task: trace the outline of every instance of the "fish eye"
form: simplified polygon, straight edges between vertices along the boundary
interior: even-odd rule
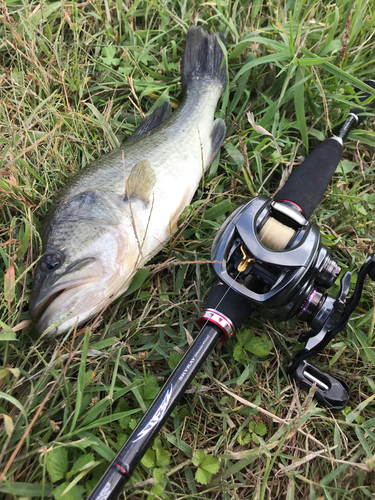
[[[61,265],[62,261],[62,259],[60,255],[56,253],[49,253],[42,257],[40,264],[40,267],[43,272],[56,270]]]

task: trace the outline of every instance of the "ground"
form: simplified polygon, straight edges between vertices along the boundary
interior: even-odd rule
[[[375,78],[375,1],[302,2],[224,1],[93,0],[88,2],[0,0],[0,181],[2,293],[0,395],[1,432],[0,437],[1,499],[49,498],[79,500],[89,493],[198,331],[197,321],[215,277],[209,264],[211,243],[219,227],[234,208],[257,194],[272,195],[307,154],[348,116],[355,87],[367,78]],[[320,408],[310,395],[294,387],[285,371],[299,334],[307,328],[302,322],[277,323],[264,321],[256,313],[235,338],[216,347],[126,487],[122,498],[133,499],[368,499],[375,494],[374,462],[375,438],[374,393],[374,284],[367,282],[359,305],[347,326],[316,360],[321,367],[347,380],[352,390],[349,408],[336,413]],[[29,320],[28,305],[35,263],[41,251],[39,232],[54,195],[74,173],[127,138],[153,106],[168,94],[175,109],[181,100],[180,70],[186,32],[189,25],[200,24],[208,31],[224,31],[227,41],[228,85],[216,113],[227,122],[227,135],[220,152],[200,186],[190,207],[184,211],[179,229],[134,284],[132,293],[118,299],[98,318],[71,334],[47,341],[38,338]],[[374,249],[375,169],[374,119],[370,118],[347,138],[343,159],[313,219],[321,228],[322,240],[344,271],[353,270],[353,285],[361,265]],[[253,335],[263,341],[261,353],[250,341]],[[247,115],[251,111],[256,125],[265,128],[254,130]],[[337,294],[337,282],[330,293]]]

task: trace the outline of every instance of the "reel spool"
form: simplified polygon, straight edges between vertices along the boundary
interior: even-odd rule
[[[269,249],[281,251],[285,249],[292,238],[295,234],[295,231],[291,228],[283,224],[272,217],[270,217],[266,222],[259,232],[259,238],[262,244]]]

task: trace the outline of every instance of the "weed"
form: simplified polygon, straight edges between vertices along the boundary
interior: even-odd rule
[[[353,102],[354,88],[363,88],[362,81],[375,76],[375,1],[340,0],[335,3],[295,0],[287,2],[267,1],[97,0],[91,2],[0,0],[0,107],[1,277],[1,314],[0,425],[0,463],[7,472],[0,485],[1,496],[8,499],[41,498],[79,500],[90,492],[173,368],[197,330],[196,321],[215,279],[208,263],[212,241],[220,225],[234,208],[256,194],[272,195],[297,164],[345,118]],[[235,339],[217,347],[180,402],[124,491],[123,498],[219,499],[369,499],[374,495],[375,408],[374,403],[374,284],[366,283],[360,304],[344,331],[326,348],[319,361],[352,385],[350,408],[336,415],[319,407],[290,383],[285,370],[303,325],[297,323],[269,324],[255,315]],[[127,139],[148,112],[170,95],[174,109],[181,100],[180,72],[186,29],[196,22],[209,31],[224,31],[227,41],[229,83],[216,115],[225,117],[228,131],[221,152],[213,163],[168,245],[138,275],[130,291],[110,305],[100,318],[72,334],[45,341],[37,338],[27,312],[33,271],[41,249],[39,231],[55,194],[75,172]],[[374,120],[348,134],[343,161],[314,216],[321,229],[323,241],[344,270],[357,270],[374,248],[375,168]]]

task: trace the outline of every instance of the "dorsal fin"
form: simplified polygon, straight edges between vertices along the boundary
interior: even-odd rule
[[[127,180],[127,188],[128,192],[126,192],[125,197],[125,202],[129,198],[137,198],[143,201],[147,205],[149,201],[150,195],[156,181],[156,177],[154,172],[152,168],[147,160],[141,160],[134,166]]]
[[[131,140],[144,134],[152,130],[162,123],[171,115],[172,109],[170,102],[167,100],[161,105],[157,106],[153,112],[150,115],[146,116],[139,126],[131,136],[128,140]]]

